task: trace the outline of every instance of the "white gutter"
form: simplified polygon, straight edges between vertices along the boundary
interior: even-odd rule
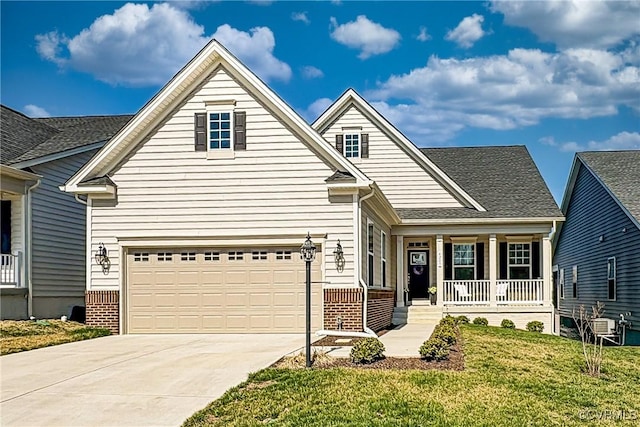
[[[33,185],[28,188],[26,193],[27,201],[26,218],[25,231],[26,237],[25,241],[26,255],[26,279],[28,287],[28,317],[33,317],[33,295],[32,272],[32,196],[31,192],[41,184],[41,180],[39,178]]]
[[[361,261],[360,256],[362,252],[360,246],[361,244],[360,231],[362,223],[362,202],[374,196],[375,192],[375,187],[372,187],[370,193],[364,196],[359,198],[357,206],[358,214],[358,223],[355,232],[357,239],[354,243],[354,253],[357,248],[357,258],[355,255],[353,259],[357,260],[358,267],[357,272],[358,281],[363,290],[363,300],[362,319],[363,329],[365,333],[368,336],[377,338],[377,334],[367,326],[368,298],[368,287],[362,278]]]

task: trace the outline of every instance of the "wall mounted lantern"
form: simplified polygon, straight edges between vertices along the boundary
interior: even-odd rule
[[[311,241],[310,234],[308,233],[305,241],[301,247],[300,251],[301,257],[306,263],[306,344],[305,348],[306,352],[306,366],[307,368],[311,367],[311,264],[316,256],[316,245]]]
[[[340,273],[342,273],[344,269],[345,263],[345,261],[342,247],[339,238],[337,244],[337,245],[335,250],[333,251],[334,259],[337,271]]]
[[[108,256],[108,252],[104,244],[101,241],[95,254],[95,260],[97,264],[101,266],[103,274],[108,274],[110,267],[110,261]]]

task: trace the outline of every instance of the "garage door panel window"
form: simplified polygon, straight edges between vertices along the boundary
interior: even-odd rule
[[[238,251],[229,251],[228,254],[228,260],[231,261],[239,261],[244,259],[244,252]]]
[[[173,260],[172,255],[174,255],[170,252],[158,252],[157,256],[157,260],[160,262],[166,262],[171,261]]]
[[[135,252],[134,255],[134,262],[148,262],[149,260],[149,253],[147,252]]]
[[[220,252],[208,251],[204,253],[204,257],[205,261],[220,261]]]
[[[252,254],[252,260],[267,260],[267,251],[253,251]]]
[[[292,258],[291,251],[276,251],[276,260],[291,260]]]
[[[181,261],[196,261],[196,252],[182,252],[181,255]]]

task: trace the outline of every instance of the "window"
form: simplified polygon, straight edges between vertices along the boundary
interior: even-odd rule
[[[559,288],[560,298],[563,299],[564,299],[564,290],[565,278],[565,274],[564,269],[560,269],[559,272]]]
[[[168,252],[158,252],[157,256],[157,260],[160,261],[172,261],[172,253]]]
[[[531,243],[509,243],[508,255],[508,279],[531,279]]]
[[[616,282],[616,276],[617,272],[616,261],[615,256],[607,259],[607,272],[608,294],[608,300],[616,300],[617,295]]]
[[[265,251],[253,251],[252,254],[252,260],[267,260],[267,252]]]
[[[218,252],[209,251],[204,253],[204,257],[205,261],[219,261],[220,259],[220,253]]]
[[[421,247],[427,248],[429,247],[429,243],[427,242],[410,242],[409,244],[408,242],[408,247],[412,248],[410,247],[423,248]]]
[[[463,244],[453,244],[453,280],[473,280],[475,277],[475,245],[472,243],[467,243]]]
[[[360,157],[360,134],[345,134],[344,137],[345,141],[344,148],[344,153],[345,157],[350,158],[355,158]]]
[[[291,260],[292,258],[291,252],[290,250],[284,251],[280,250],[282,251],[276,251],[276,260]]]
[[[386,284],[387,262],[386,257],[387,237],[385,233],[381,231],[381,283],[382,287],[386,287],[387,283]]]
[[[368,273],[367,282],[369,286],[373,286],[374,278],[374,224],[368,220],[367,223],[367,231],[368,253],[367,263],[368,267]]]
[[[578,292],[577,292],[578,272],[578,268],[577,266],[573,266],[572,271],[572,298],[577,298]]]
[[[181,255],[181,260],[184,261],[196,261],[196,253],[194,252],[182,252]]]
[[[209,113],[209,133],[208,150],[231,149],[231,142],[232,122],[231,118],[232,114],[229,112],[216,112],[212,113]]]
[[[228,253],[228,260],[231,261],[236,261],[243,260],[243,255],[244,255],[242,251],[231,251],[229,252]]]
[[[148,262],[149,260],[149,253],[147,252],[135,252],[134,255],[134,262]]]
[[[11,201],[7,200],[2,200],[1,203],[0,222],[1,220],[1,253],[6,254],[10,254],[11,252]]]

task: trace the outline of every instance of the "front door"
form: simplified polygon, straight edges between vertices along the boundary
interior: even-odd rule
[[[429,297],[428,291],[429,285],[429,281],[428,250],[412,250],[408,252],[408,259],[409,263],[408,268],[409,273],[408,276],[409,281],[408,285],[409,293],[409,299],[425,299]]]

